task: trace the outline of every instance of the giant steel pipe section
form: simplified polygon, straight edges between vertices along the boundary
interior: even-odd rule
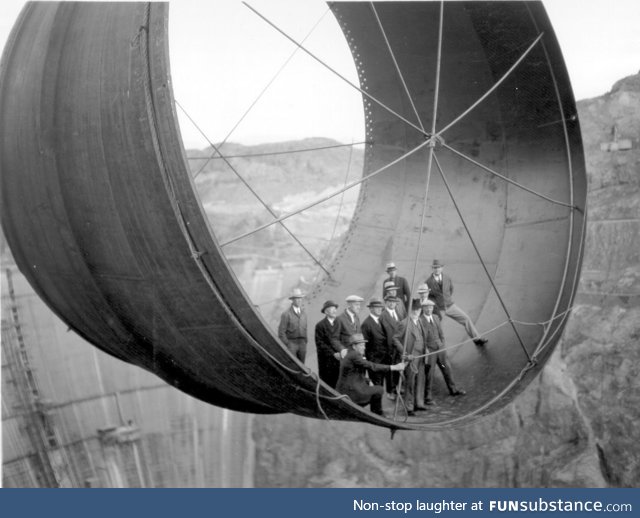
[[[365,176],[428,139],[415,125],[431,128],[438,76],[437,131],[445,127],[500,81],[500,85],[477,107],[434,140],[436,158],[426,191],[427,147],[364,184],[349,232],[330,270],[337,283],[319,283],[309,299],[311,321],[322,301],[356,292],[365,297],[377,295],[385,261],[395,260],[404,275],[412,279],[419,232],[423,232],[414,282],[423,281],[433,258],[443,259],[456,284],[456,299],[491,341],[483,350],[467,343],[450,352],[456,375],[469,394],[420,418],[404,422],[380,418],[340,397],[286,351],[239,285],[211,231],[190,176],[177,125],[168,61],[166,3],[120,3],[32,2],[24,8],[3,54],[0,82],[0,174],[2,185],[2,226],[18,265],[41,297],[74,331],[110,354],[151,371],[183,391],[218,406],[253,413],[292,413],[312,417],[363,421],[395,429],[428,429],[462,423],[503,406],[522,390],[543,365],[560,336],[576,286],[582,252],[586,182],[578,122],[569,82],[551,26],[539,2],[444,2],[335,3],[331,5],[352,50],[364,91],[405,118],[404,122],[364,95],[367,138]],[[500,303],[462,224],[443,179],[447,182],[509,316]],[[450,320],[444,326],[450,344],[465,339]],[[504,75],[542,32],[543,36],[511,74]],[[469,161],[468,157],[512,180],[508,183]],[[419,229],[426,192],[427,218]],[[440,6],[444,6],[440,57]]]

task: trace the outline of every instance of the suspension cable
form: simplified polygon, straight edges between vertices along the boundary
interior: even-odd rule
[[[443,128],[437,132],[437,136],[441,136],[446,131],[452,127],[485,100],[517,67],[542,38],[545,33],[540,33],[536,39],[534,40],[520,57],[490,89],[461,114],[455,119]]]
[[[427,165],[427,171],[425,183],[425,190],[423,202],[422,212],[415,257],[413,267],[411,289],[413,290],[415,285],[416,273],[421,250],[422,237],[426,213],[428,196],[433,160],[435,158],[434,151],[436,139],[430,138],[427,142],[429,149]],[[436,61],[436,79],[434,95],[432,123],[432,135],[435,134],[436,118],[438,109],[439,93],[439,87],[441,68],[443,28],[443,16],[444,6],[442,1],[440,7],[437,60]],[[403,360],[405,355],[408,341],[411,308],[407,309],[407,323],[403,340]],[[402,383],[402,377],[400,377],[399,384],[397,391],[396,403],[394,409],[394,420],[397,415],[399,395]]]
[[[339,144],[309,148],[293,149],[295,150],[278,151],[258,153],[252,153],[236,155],[225,155],[227,159],[236,158],[250,158],[259,157],[274,156],[298,153],[308,152],[331,149],[345,147],[353,147],[365,144],[372,144],[372,141],[362,141],[360,142],[354,142],[347,144]],[[223,158],[219,156],[205,156],[197,157],[188,155],[187,160],[219,160]],[[223,144],[218,144],[219,149]]]
[[[232,243],[249,236],[266,228],[275,224],[280,223],[285,220],[320,204],[360,184],[370,180],[377,175],[383,172],[394,165],[410,156],[429,144],[429,141],[425,141],[372,173],[360,179],[354,181],[326,196],[314,202],[308,204],[294,211],[285,214],[248,232],[237,236],[221,244],[222,248]]]
[[[279,76],[298,51],[296,47],[293,51],[262,90],[227,134],[221,143],[219,144],[218,149],[223,147],[233,133],[266,92]],[[317,21],[305,36],[302,41],[306,41],[324,18],[329,11],[328,8],[321,17]],[[193,176],[195,179],[204,169],[209,161],[206,161]],[[212,159],[215,157],[216,153],[214,151],[208,159]]]
[[[455,199],[443,170],[437,158],[434,153],[434,158],[435,162],[445,186],[472,245],[484,270],[503,309],[508,319],[519,342],[529,361],[531,361],[531,356],[527,350],[517,329],[502,298],[498,289],[494,282],[471,234],[464,218]]]
[[[552,203],[581,211],[580,208],[569,203],[559,201],[546,196],[515,181],[501,174],[477,161],[465,154],[459,151],[442,141],[441,140],[442,146],[458,156],[493,175],[521,189]]]
[[[371,9],[376,19],[382,35],[384,39],[398,75],[418,122],[423,133],[425,133],[425,129],[413,100],[412,96],[404,79],[403,75],[396,59],[390,43],[376,9],[374,3],[370,2]]]
[[[350,81],[336,70],[323,61],[282,30],[251,6],[245,2],[242,3],[277,31],[307,54],[345,82],[378,105],[382,108],[418,131],[423,134],[423,130],[418,126],[408,120],[370,94]]]

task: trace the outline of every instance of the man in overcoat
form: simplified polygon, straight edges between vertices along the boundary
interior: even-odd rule
[[[340,334],[341,324],[337,317],[338,304],[328,299],[323,305],[321,312],[326,316],[315,325],[315,342],[318,361],[318,372],[321,379],[335,389],[338,378],[341,358],[346,355],[347,349],[340,341]]]

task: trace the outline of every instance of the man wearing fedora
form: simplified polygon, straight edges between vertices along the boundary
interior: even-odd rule
[[[462,396],[467,393],[463,390],[458,388],[454,382],[452,371],[444,345],[444,335],[440,323],[440,318],[433,313],[436,304],[431,300],[427,298],[421,302],[422,310],[421,319],[425,330],[426,342],[426,352],[431,353],[425,359],[425,405],[434,405],[432,393],[433,381],[435,373],[435,365],[439,367],[451,396]]]
[[[396,301],[395,311],[401,321],[407,316],[407,310],[402,298],[398,297],[398,288],[393,280],[387,280],[383,282],[384,299],[388,296],[395,297]]]
[[[413,299],[408,317],[399,323],[394,339],[396,346],[402,350],[405,358],[408,362],[405,372],[405,404],[409,415],[413,415],[416,410],[426,410],[424,399],[425,385],[425,361],[424,356],[426,349],[426,333],[421,320],[421,305],[419,299]]]
[[[318,372],[321,379],[333,388],[335,388],[338,379],[341,359],[346,353],[348,349],[340,342],[340,334],[341,324],[337,317],[338,304],[328,299],[323,305],[321,312],[326,316],[315,325],[315,341],[318,363]]]
[[[361,333],[356,333],[349,338],[349,350],[340,363],[340,373],[336,388],[338,392],[345,394],[356,404],[362,406],[371,405],[371,411],[379,415],[383,415],[382,408],[382,395],[384,391],[383,387],[375,385],[370,385],[366,376],[367,372],[377,372],[400,371],[405,368],[406,363],[398,363],[394,365],[388,365],[372,362],[365,358],[365,345],[366,341]]]
[[[351,335],[361,332],[361,324],[359,316],[361,305],[363,298],[357,295],[350,295],[345,299],[346,305],[345,311],[340,314],[337,318],[340,322],[341,326],[340,333],[340,340],[345,347],[349,347],[350,342],[349,340]]]
[[[451,278],[443,273],[444,264],[437,259],[432,262],[432,274],[427,278],[426,283],[430,291],[429,298],[434,301],[438,311],[442,318],[445,315],[464,326],[469,337],[473,339],[474,343],[479,346],[485,345],[489,340],[481,337],[472,321],[464,311],[454,303],[452,298],[453,290],[453,284]]]
[[[401,319],[396,311],[397,302],[398,298],[389,294],[384,297],[385,308],[380,316],[380,320],[386,328],[390,330],[387,347],[391,352],[391,363],[394,363],[401,359],[402,349],[398,350],[394,341],[394,337]],[[388,399],[396,400],[396,389],[399,379],[399,372],[390,372],[386,374],[386,388]]]
[[[397,268],[394,262],[389,262],[386,266],[386,271],[388,276],[383,283],[383,297],[387,294],[384,289],[385,283],[389,281],[392,281],[396,287],[396,295],[402,304],[403,308],[408,308],[411,300],[411,295],[408,281],[403,277],[397,275]]]
[[[382,320],[381,316],[385,306],[383,302],[377,297],[372,297],[367,306],[370,312],[362,323],[362,334],[367,343],[365,348],[366,358],[375,363],[391,364],[392,360],[391,339],[393,337],[394,329],[389,323]],[[373,384],[379,386],[384,386],[384,381],[388,373],[386,372],[370,372],[369,377]]]
[[[292,301],[290,307],[282,313],[278,330],[278,337],[287,347],[292,354],[297,357],[300,362],[304,363],[306,355],[307,337],[307,316],[302,306],[302,300],[304,295],[299,288],[295,288],[289,298]]]

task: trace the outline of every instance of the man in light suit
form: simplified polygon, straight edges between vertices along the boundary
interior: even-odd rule
[[[466,394],[464,390],[457,387],[453,378],[452,370],[444,346],[444,335],[440,323],[440,318],[433,313],[435,305],[433,301],[426,299],[421,303],[422,307],[422,313],[421,318],[426,335],[426,351],[431,354],[425,358],[425,405],[433,405],[432,389],[435,372],[435,365],[439,367],[450,394],[453,396],[462,396]]]
[[[302,300],[304,295],[299,288],[295,288],[289,298],[291,301],[291,305],[287,310],[282,313],[278,330],[278,336],[290,351],[300,362],[304,363],[306,355],[307,337],[307,317],[306,313],[302,307]]]
[[[444,264],[436,259],[432,265],[433,273],[427,278],[426,283],[429,289],[429,299],[433,300],[442,318],[446,315],[448,317],[463,325],[469,337],[473,339],[474,343],[479,346],[485,345],[489,340],[481,337],[472,321],[464,311],[454,303],[452,298],[453,290],[453,284],[451,278],[443,273]]]
[[[359,317],[360,310],[363,299],[362,297],[355,295],[351,295],[346,298],[346,306],[345,311],[340,314],[337,318],[340,322],[341,326],[340,333],[340,340],[345,347],[350,347],[350,336],[361,332],[361,323]]]

